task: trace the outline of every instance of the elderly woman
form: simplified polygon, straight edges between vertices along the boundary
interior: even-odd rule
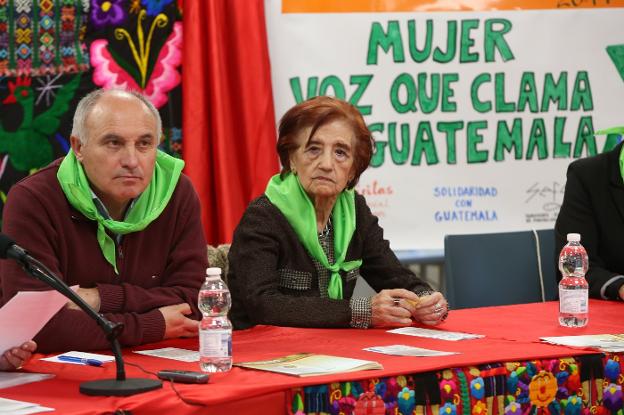
[[[441,293],[433,291],[430,287],[401,265],[383,237],[383,231],[361,195],[353,190],[362,172],[368,167],[372,154],[373,143],[371,134],[357,109],[344,101],[328,97],[317,97],[296,105],[285,114],[280,122],[277,149],[283,170],[269,181],[265,193],[250,204],[235,232],[229,256],[230,269],[228,277],[233,301],[230,317],[235,328],[240,329],[259,324],[307,327],[349,327],[406,326],[415,321],[430,325],[438,324],[447,316],[447,303]],[[356,280],[361,275],[378,293],[372,297],[352,298]]]

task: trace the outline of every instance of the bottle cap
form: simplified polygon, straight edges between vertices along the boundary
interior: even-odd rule
[[[217,267],[210,267],[206,269],[206,275],[210,277],[210,276],[219,277],[221,276],[221,272],[222,272],[221,268]]]
[[[578,233],[568,233],[567,236],[567,240],[568,242],[572,241],[576,242],[580,242],[581,238],[581,235]]]

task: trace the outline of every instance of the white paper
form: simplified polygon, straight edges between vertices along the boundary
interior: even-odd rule
[[[390,345],[386,346],[375,346],[362,349],[368,351],[390,355],[403,356],[423,357],[446,356],[450,355],[459,354],[456,352],[452,352],[440,351],[429,349],[421,348],[405,345]]]
[[[48,291],[20,291],[4,305],[0,310],[0,343],[0,354],[8,349],[18,346],[27,341],[32,339],[54,315],[68,302],[67,298],[57,291],[52,290]]]
[[[185,362],[199,362],[199,355],[198,351],[189,350],[185,349],[170,347],[148,350],[133,351],[136,353],[150,356],[170,359]]]
[[[25,372],[0,372],[0,389],[6,388],[23,384],[40,381],[50,378],[55,376],[52,374],[35,373]]]
[[[55,410],[52,408],[44,407],[34,403],[13,400],[4,398],[0,398],[0,415],[24,415],[37,413],[44,412],[50,412]]]
[[[597,335],[560,336],[550,337],[541,337],[541,340],[548,343],[573,347],[588,348],[596,348],[606,352],[620,352],[624,351],[624,334],[599,334]]]
[[[412,336],[428,338],[451,341],[474,339],[485,337],[482,335],[438,330],[420,328],[414,327],[405,327],[389,330],[387,331],[390,333],[400,334]]]
[[[69,356],[79,358],[88,359],[92,359],[100,361],[103,363],[111,362],[114,361],[114,356],[99,354],[90,353],[75,351],[70,351],[58,355],[40,359],[40,360],[66,364],[85,364],[81,362],[75,362],[62,360],[58,359],[58,356]]]

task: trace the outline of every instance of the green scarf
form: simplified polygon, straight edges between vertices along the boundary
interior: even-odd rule
[[[101,250],[105,258],[113,267],[117,274],[115,241],[107,234],[106,229],[116,234],[126,234],[143,230],[162,213],[169,201],[178,182],[184,164],[182,160],[174,158],[158,150],[152,179],[147,187],[137,199],[126,216],[125,221],[117,221],[104,218],[97,209],[93,200],[93,195],[82,165],[75,156],[74,152],[70,150],[62,162],[57,173],[57,178],[66,197],[72,206],[89,219],[97,222],[97,239]]]
[[[354,232],[356,223],[355,206],[355,196],[353,190],[345,190],[338,196],[332,211],[332,223],[334,231],[334,242],[335,264],[330,264],[319,242],[317,230],[315,209],[310,199],[301,185],[296,175],[288,173],[285,178],[281,179],[279,174],[272,177],[267,186],[265,193],[268,198],[284,215],[297,234],[298,238],[310,255],[331,272],[331,277],[328,289],[328,294],[331,299],[343,299],[343,293],[342,280],[338,271],[350,271],[362,265],[362,259],[345,262],[346,252]]]
[[[624,126],[618,126],[620,127],[615,127],[598,131],[594,135],[607,135],[624,136]],[[624,181],[624,145],[620,152],[619,163],[620,169],[620,173]]]

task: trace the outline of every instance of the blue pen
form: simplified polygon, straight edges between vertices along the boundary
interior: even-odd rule
[[[91,359],[71,356],[61,355],[60,354],[57,358],[62,361],[73,362],[79,363],[92,366],[101,366],[103,362],[95,359]]]

